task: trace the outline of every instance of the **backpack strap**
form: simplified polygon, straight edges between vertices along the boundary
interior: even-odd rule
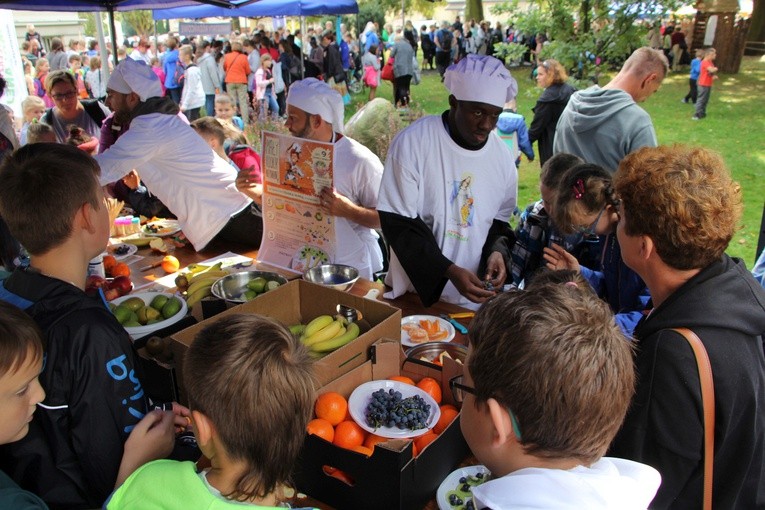
[[[83,100],[81,102],[86,112],[96,124],[100,127],[102,126],[105,119],[106,115],[100,106],[98,100]]]
[[[3,279],[0,283],[0,301],[3,301],[13,305],[23,310],[27,310],[29,308],[34,304],[33,302],[15,294],[8,290],[5,286],[5,282]]]
[[[703,510],[712,510],[713,469],[715,409],[714,388],[710,361],[706,350],[700,338],[692,331],[686,328],[673,328],[672,330],[683,336],[692,348],[696,359],[700,379],[704,425],[704,467],[703,490]]]

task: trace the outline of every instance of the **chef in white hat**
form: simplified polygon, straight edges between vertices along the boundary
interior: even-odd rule
[[[215,153],[189,125],[187,119],[179,113],[179,106],[168,97],[163,97],[159,80],[146,63],[127,58],[116,67],[107,84],[107,104],[122,119],[128,120],[130,125],[110,148],[95,157],[101,168],[101,184],[117,181],[135,168],[146,186],[177,218],[184,234],[198,252],[215,239],[258,248],[262,238],[262,218],[259,208],[245,195],[236,189],[237,170]]]
[[[508,221],[516,206],[517,188],[517,172],[511,152],[493,130],[505,103],[516,96],[517,84],[501,61],[492,57],[471,54],[446,70],[444,83],[449,91],[449,109],[440,115],[421,118],[396,136],[388,152],[378,203],[378,207],[383,233],[391,249],[391,260],[386,282],[393,289],[386,297],[395,298],[406,292],[417,292],[426,307],[440,299],[475,309],[504,284],[506,272],[503,254],[490,250],[496,237],[510,235]]]
[[[307,78],[291,84],[287,99],[287,119],[285,125],[293,136],[334,144],[333,179],[335,189],[325,188],[319,192],[320,205],[326,213],[336,217],[335,225],[337,244],[335,263],[350,265],[359,269],[361,277],[372,279],[375,272],[381,271],[383,267],[382,253],[378,241],[379,237],[374,229],[381,227],[376,209],[378,192],[382,175],[383,165],[377,156],[364,146],[343,134],[344,105],[341,95],[326,83],[314,78]]]

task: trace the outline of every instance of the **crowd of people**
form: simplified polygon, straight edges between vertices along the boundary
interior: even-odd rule
[[[300,35],[263,31],[225,43],[169,39],[158,49],[142,41],[115,66],[107,83],[79,79],[81,68],[57,69],[63,45],[52,43],[42,84],[51,106],[32,88],[24,106],[23,146],[4,114],[0,123],[0,237],[5,274],[0,289],[0,506],[37,508],[233,507],[245,503],[277,508],[298,455],[315,396],[313,367],[305,349],[282,325],[261,316],[228,315],[200,332],[184,359],[189,408],[175,403],[161,411],[144,391],[131,340],[106,307],[83,293],[89,261],[104,250],[110,233],[104,194],[124,196],[133,209],[163,208],[176,217],[195,250],[217,241],[258,248],[263,233],[261,156],[249,148],[243,130],[251,123],[282,116],[291,136],[335,144],[334,187],[316,190],[322,210],[336,218],[338,262],[355,266],[368,279],[384,268],[379,233],[389,246],[388,299],[414,291],[426,308],[441,300],[475,310],[464,376],[451,382],[456,402],[462,403],[461,430],[477,459],[491,470],[493,479],[473,491],[477,508],[700,508],[704,499],[705,411],[695,357],[678,328],[690,328],[701,340],[711,363],[715,390],[713,505],[717,508],[758,508],[765,505],[765,290],[740,261],[724,254],[741,214],[741,191],[720,157],[706,148],[659,145],[650,116],[638,105],[657,91],[671,68],[663,51],[648,47],[636,49],[609,83],[577,92],[566,83],[566,70],[555,60],[540,60],[536,80],[543,90],[529,131],[514,110],[518,86],[504,62],[490,55],[496,29],[457,20],[436,30],[368,26],[359,43],[329,28],[309,31],[305,53]],[[396,135],[384,162],[344,132],[344,99],[353,71],[376,76],[390,47],[397,105],[408,105],[418,44],[438,68],[449,95],[442,114],[421,117]],[[530,160],[536,140],[541,164],[540,199],[527,207],[514,231],[508,223],[518,205],[518,177],[513,132]],[[200,450],[174,450],[176,431],[193,431]],[[197,469],[194,454],[206,456],[209,468]],[[700,72],[714,73],[708,51]]]

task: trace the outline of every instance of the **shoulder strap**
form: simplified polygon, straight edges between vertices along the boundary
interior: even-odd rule
[[[715,403],[714,389],[711,366],[707,352],[699,337],[692,330],[685,328],[673,328],[674,331],[680,334],[687,340],[694,352],[699,372],[704,420],[704,474],[703,497],[703,510],[712,510],[713,463],[714,445]]]
[[[106,116],[99,104],[98,100],[88,100],[86,101],[81,101],[82,104],[86,112],[97,125],[101,127]]]
[[[6,302],[15,306],[23,310],[26,310],[34,304],[33,302],[22,297],[8,290],[5,286],[5,280],[0,281],[0,300]]]

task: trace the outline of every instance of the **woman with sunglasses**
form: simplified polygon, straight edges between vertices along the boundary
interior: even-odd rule
[[[57,139],[59,143],[66,143],[72,125],[82,128],[91,137],[100,138],[101,127],[105,118],[112,112],[98,100],[78,100],[77,83],[69,71],[53,71],[45,78],[45,87],[48,95],[52,98],[54,106],[43,115],[41,121],[51,126],[56,134]]]
[[[529,138],[532,144],[536,141],[538,149],[540,166],[544,164],[553,154],[553,144],[557,123],[571,96],[577,90],[567,82],[568,76],[563,66],[555,60],[549,59],[540,63],[537,69],[536,81],[538,86],[544,89],[533,109],[534,115],[529,131]]]
[[[572,168],[564,175],[559,184],[552,219],[556,227],[564,234],[580,233],[586,238],[603,236],[601,257],[597,271],[580,265],[576,258],[559,245],[544,248],[544,257],[548,268],[555,270],[568,269],[581,271],[598,295],[609,304],[621,329],[627,336],[631,336],[635,327],[642,316],[650,297],[647,287],[641,278],[624,263],[616,234],[619,217],[619,202],[615,196],[610,173],[601,167],[591,164],[581,164]]]

